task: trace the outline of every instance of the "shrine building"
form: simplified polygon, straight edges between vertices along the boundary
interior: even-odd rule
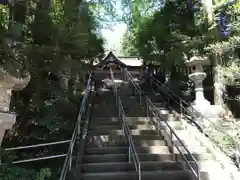
[[[97,78],[102,79],[110,76],[110,67],[114,73],[114,75],[115,77],[124,75],[123,74],[123,69],[126,68],[132,75],[133,76],[142,76],[144,72],[144,67],[143,60],[138,57],[134,56],[125,57],[123,56],[116,56],[112,51],[108,52],[104,58],[97,63],[94,64],[93,72]]]

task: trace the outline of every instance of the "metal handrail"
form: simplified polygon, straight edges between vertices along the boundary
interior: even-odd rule
[[[125,68],[124,67],[125,79],[128,80],[130,83],[131,81],[131,83],[134,88],[134,93],[136,98],[136,94],[138,91],[139,95],[139,101],[141,105],[142,103],[142,91],[138,84],[134,81],[133,82],[133,78],[129,71]]]
[[[124,68],[124,72],[125,72],[125,77],[127,77],[127,79],[130,81],[130,80],[134,87],[137,88],[137,90],[139,91],[139,94],[141,92],[141,89],[135,81],[133,81],[133,78],[132,75],[130,73],[126,68]],[[126,78],[125,79],[126,79]]]
[[[71,170],[72,164],[72,158],[73,150],[77,140],[77,136],[78,138],[80,135],[80,126],[82,117],[85,112],[86,104],[88,96],[89,98],[89,93],[91,89],[92,81],[92,73],[90,73],[86,87],[84,91],[84,95],[82,101],[80,109],[75,126],[71,139],[67,155],[66,156],[63,167],[61,173],[60,180],[65,180],[67,173]]]
[[[61,144],[69,143],[71,141],[69,140],[66,140],[62,141],[52,142],[40,144],[31,145],[23,146],[9,148],[3,149],[6,151],[10,151],[19,150],[33,148],[41,147],[50,146]]]
[[[151,101],[147,96],[147,110],[151,110],[152,114],[156,117],[157,121],[157,130],[160,131],[159,126],[163,122],[165,123],[167,128],[170,130],[170,134],[166,133],[170,139],[171,141],[171,147],[175,146],[175,147],[181,155],[184,160],[190,169],[195,178],[199,180],[200,179],[200,175],[199,168],[197,162],[197,161],[195,158],[182,141],[178,136],[171,126],[169,124],[165,118],[162,118],[162,117],[157,109],[157,108]],[[191,159],[194,163],[196,168],[196,171],[192,166],[187,158],[185,153],[182,153],[182,151],[179,147],[179,145],[176,145],[176,142],[173,141],[173,138],[174,136],[179,143],[181,147],[185,148],[184,149],[187,153]],[[174,149],[172,149],[172,153],[174,153]]]
[[[24,160],[19,160],[13,161],[10,163],[15,164],[20,164],[24,163],[33,162],[45,160],[53,159],[66,157],[67,154],[57,154],[59,155],[46,156],[37,158],[33,158]],[[1,165],[3,165],[2,163]]]
[[[181,115],[183,115],[183,111],[188,112],[190,111],[185,107],[182,105],[186,105],[190,110],[191,111],[195,113],[193,114],[197,114],[197,117],[195,117],[191,114],[187,114],[194,118],[199,118],[207,120],[207,121],[213,125],[214,129],[220,132],[228,137],[234,142],[236,150],[234,151],[236,159],[236,164],[237,162],[238,169],[240,169],[240,146],[239,142],[236,141],[235,138],[223,131],[214,126],[214,124],[210,119],[206,117],[201,113],[198,111],[188,103],[184,100],[178,96],[171,90],[166,86],[159,81],[154,77],[150,75],[153,81],[152,82],[156,85],[158,86],[158,90],[161,88],[160,85],[166,90],[168,91],[168,97],[169,97],[176,103],[180,106],[181,110]],[[203,133],[208,136],[211,140],[216,141],[209,137],[209,136],[204,130],[204,129],[203,125],[199,124],[199,122],[194,121],[194,123],[201,127]],[[176,101],[176,99],[174,99],[174,97],[178,99],[180,101]]]
[[[198,165],[196,160],[189,150],[187,148],[180,138],[179,138],[175,132],[166,120],[163,118],[162,117],[157,109],[157,107],[152,103],[150,99],[146,96],[146,100],[147,112],[148,115],[148,110],[151,110],[152,114],[156,117],[157,121],[158,124],[156,126],[159,133],[160,129],[159,131],[159,126],[162,122],[162,119],[170,131],[170,135],[167,133],[166,133],[169,137],[171,141],[171,147],[175,146],[190,169],[194,177],[199,180],[200,178],[200,174]],[[176,143],[173,140],[173,135],[176,139],[185,150],[187,153],[191,158],[195,165],[196,169],[196,171],[192,166],[187,158],[186,157],[184,152],[184,155]],[[174,153],[174,150],[171,151]],[[128,73],[130,74],[129,71]],[[134,81],[129,81],[132,82]],[[126,69],[125,71],[127,71]]]
[[[114,95],[116,98],[116,103],[118,110],[118,119],[120,119],[121,120],[123,133],[127,139],[128,141],[128,159],[130,164],[132,158],[133,164],[134,162],[135,169],[138,174],[138,180],[141,180],[141,165],[136,149],[129,126],[129,124],[126,117],[121,100],[119,95],[118,94],[116,86],[114,82],[114,76],[112,71],[110,67],[111,80],[112,80]]]
[[[70,140],[66,140],[62,141],[53,142],[45,143],[32,145],[22,146],[15,147],[2,149],[5,150],[3,151],[9,152],[13,151],[29,149],[34,148],[44,147],[48,146],[52,146],[62,144],[70,143]],[[44,160],[50,159],[61,158],[66,156],[66,154],[56,154],[58,155],[53,155],[40,157],[36,157],[27,159],[19,160],[14,160],[10,163],[14,164],[17,164],[31,162],[39,161]],[[0,165],[4,165],[4,163],[0,162]]]

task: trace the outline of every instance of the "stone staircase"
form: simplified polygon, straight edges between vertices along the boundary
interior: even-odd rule
[[[116,117],[117,115],[117,111],[115,103],[115,99],[112,92],[106,92],[102,94],[101,101],[96,101],[100,103],[94,105],[93,116],[90,121],[89,128],[82,161],[81,170],[82,172],[81,177],[85,180],[91,180],[96,179],[101,180],[110,180],[114,179],[125,180],[129,180],[138,179],[138,175],[135,169],[135,166],[133,162],[129,162],[129,157],[128,142],[123,133],[121,123]],[[188,180],[192,179],[189,171],[183,170],[183,162],[180,155],[171,153],[163,132],[165,130],[159,131],[156,130],[154,123],[150,118],[145,117],[145,108],[139,106],[135,99],[130,97],[131,92],[123,90],[122,89],[120,94],[124,108],[129,124],[132,136],[141,165],[141,179],[147,179],[151,178],[155,179],[176,180]],[[179,161],[175,161],[176,156]]]
[[[225,172],[223,164],[219,163],[211,148],[204,142],[200,139],[207,139],[202,136],[201,138],[197,137],[198,130],[191,127],[173,110],[167,109],[167,103],[163,101],[159,95],[152,92],[145,92],[161,115],[161,120],[146,110],[146,99],[142,98],[142,103],[140,106],[137,98],[133,96],[133,92],[125,82],[118,92],[122,102],[124,111],[129,125],[129,129],[133,142],[141,167],[141,180],[152,178],[152,180],[198,180],[193,175],[191,167],[195,170],[199,168],[200,180],[237,180],[240,178],[231,177]],[[110,91],[105,91],[94,97],[89,106],[90,111],[83,120],[81,124],[81,136],[82,138],[74,152],[78,155],[72,158],[72,163],[78,166],[70,168],[70,176],[67,180],[79,179],[88,180],[102,179],[103,180],[134,180],[140,179],[136,170],[136,165],[131,157],[129,160],[129,145],[122,128],[122,122],[117,118],[118,114],[114,94]],[[180,141],[182,141],[187,149],[184,149]],[[178,136],[174,137],[173,132]]]
[[[206,147],[206,146],[201,139],[197,138],[197,134],[202,134],[195,128],[196,132],[189,131],[191,125],[184,121],[180,115],[180,114],[173,110],[170,110],[167,106],[167,102],[162,99],[161,94],[155,93],[154,91],[150,91],[146,93],[149,98],[158,109],[161,114],[163,119],[167,119],[168,123],[188,149],[197,161],[198,166],[200,174],[200,179],[203,180],[232,180],[237,178],[232,176],[229,172],[225,171],[220,162],[215,157],[210,149]],[[153,123],[159,125],[161,130],[162,135],[165,140],[166,144],[172,151],[175,156],[175,159],[178,160],[179,152],[176,147],[173,147],[169,135],[171,134],[165,123],[158,124],[157,118],[150,118]],[[176,143],[177,147],[184,153],[185,149],[177,142]],[[173,141],[176,141],[176,137],[173,137]],[[186,165],[185,168],[189,168]]]

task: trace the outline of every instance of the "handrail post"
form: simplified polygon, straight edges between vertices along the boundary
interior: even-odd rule
[[[236,150],[235,155],[236,153],[236,163],[239,170],[240,168],[240,156],[239,158],[240,154],[239,149],[239,145],[237,141],[235,141]]]
[[[174,148],[173,136],[171,130],[170,133],[170,137],[171,145],[171,149],[173,156],[173,161],[176,161],[176,158]]]
[[[80,136],[80,124],[77,124],[78,128],[77,129],[77,136]]]
[[[202,179],[200,177],[200,173],[201,175],[200,170],[198,164],[198,162],[194,162],[196,163],[196,168],[197,176],[197,180],[198,180]]]
[[[137,97],[136,88],[134,86],[134,96]]]
[[[159,120],[157,120],[157,133],[159,137],[160,133],[160,131],[159,133],[160,129],[159,127],[160,123]],[[158,112],[157,111],[157,113],[158,113]]]
[[[170,98],[168,96],[167,99],[168,106],[170,106]]]
[[[121,107],[120,107],[120,102],[119,102],[119,99],[117,98],[118,101],[117,109],[118,109],[118,119],[119,121],[122,121],[122,116],[121,116]],[[124,136],[124,122],[122,123],[122,131]],[[117,96],[118,97],[118,96]]]
[[[126,122],[122,121],[122,130],[124,136],[125,134],[125,123]]]
[[[119,101],[118,99],[118,119],[122,118],[121,117],[121,113],[120,110],[121,112]]]
[[[71,170],[72,164],[72,157],[73,149],[73,145],[70,145],[70,155],[69,159],[70,157],[69,164],[69,172]]]
[[[139,89],[139,93],[140,101],[140,105],[142,105],[142,93],[141,89]]]
[[[181,98],[180,100],[180,108],[181,118],[183,118],[183,104]]]
[[[142,165],[138,164],[138,170],[139,168],[138,175],[139,176],[138,180],[141,180],[141,166]]]
[[[131,160],[131,150],[130,147],[131,149],[130,144],[130,138],[128,136],[128,160],[130,164]]]
[[[146,105],[145,109],[146,117],[148,117],[148,101],[146,96],[145,98],[145,107]]]

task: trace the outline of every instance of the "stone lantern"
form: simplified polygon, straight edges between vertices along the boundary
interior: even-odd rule
[[[16,118],[16,114],[9,111],[10,102],[11,100],[11,96],[12,90],[19,91],[26,87],[28,83],[29,83],[31,78],[30,73],[27,73],[26,77],[24,78],[17,78],[5,71],[3,67],[0,67],[0,144],[1,144],[4,134],[6,130],[10,129],[15,122]]]
[[[60,78],[60,85],[64,90],[68,90],[68,85],[69,81],[71,78],[71,73],[72,59],[70,55],[67,55],[64,59],[60,65],[60,69],[58,73],[58,77]]]
[[[60,85],[64,90],[68,90],[68,84],[71,77],[71,72],[70,68],[64,68],[60,70],[58,74],[58,75],[60,79]]]
[[[209,65],[210,61],[205,57],[206,58],[195,56],[194,56],[188,61],[186,61],[186,65],[191,68],[191,71],[189,75],[189,78],[194,82],[195,86],[195,99],[191,106],[192,106],[193,109],[190,108],[189,112],[197,116],[199,116],[198,112],[199,113],[201,113],[204,117],[213,119],[212,120],[212,121],[216,121],[219,117],[225,113],[223,108],[221,106],[217,105],[211,105],[209,101],[205,99],[204,94],[204,89],[202,83],[205,78],[206,78],[206,74],[203,69],[204,64],[205,65]],[[202,118],[200,118],[204,121],[204,125],[209,125],[209,121]]]
[[[194,82],[195,86],[195,98],[194,105],[197,106],[201,107],[202,106],[209,106],[210,104],[210,102],[205,99],[204,95],[204,91],[202,83],[205,78],[206,78],[206,74],[203,69],[204,64],[205,65],[209,65],[210,63],[208,59],[207,58],[203,58],[195,56],[188,61],[186,63],[187,66],[191,67],[191,74],[189,74],[189,78]]]

